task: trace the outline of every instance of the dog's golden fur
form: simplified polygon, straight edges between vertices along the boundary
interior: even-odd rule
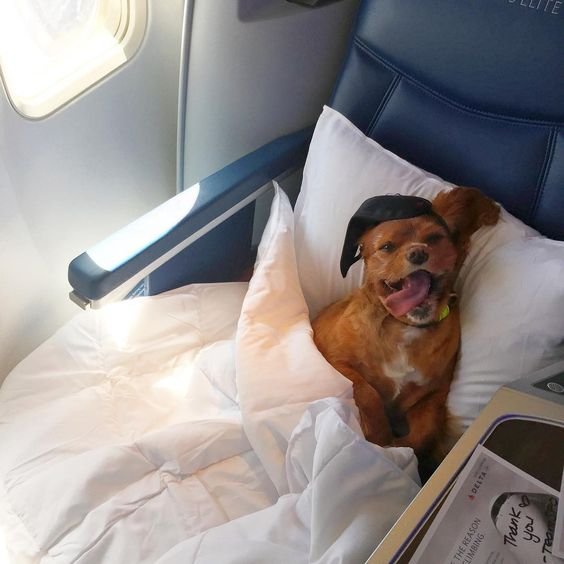
[[[446,441],[447,417],[446,402],[457,359],[460,341],[459,309],[453,294],[454,282],[467,253],[471,235],[482,226],[495,224],[499,216],[499,207],[475,188],[456,188],[438,194],[432,203],[433,211],[443,219],[448,229],[432,215],[384,222],[364,232],[359,242],[365,269],[364,281],[360,288],[347,297],[327,307],[313,322],[315,343],[328,361],[353,383],[354,396],[361,415],[361,425],[367,439],[380,445],[411,446],[419,455],[435,451]],[[389,297],[398,291],[398,287],[418,270],[431,280],[428,293],[422,304],[405,313]],[[446,312],[446,305],[451,312],[439,322],[441,312]]]

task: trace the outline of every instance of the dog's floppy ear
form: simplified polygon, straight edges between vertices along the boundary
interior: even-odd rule
[[[456,187],[451,190],[439,193],[432,203],[433,211],[442,217],[449,229],[453,240],[460,250],[466,251],[471,235],[481,227],[487,225],[493,225],[497,223],[500,213],[499,206],[476,188]]]

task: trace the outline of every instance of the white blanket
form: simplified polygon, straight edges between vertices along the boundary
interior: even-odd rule
[[[251,284],[196,285],[151,298],[143,298],[79,315],[16,368],[0,390],[0,540],[7,562],[79,563],[360,562],[368,556],[419,489],[415,460],[410,449],[380,449],[361,438],[349,382],[333,370],[315,350],[303,298],[286,299],[290,287],[280,278],[279,264],[294,260],[288,203],[278,194]]]

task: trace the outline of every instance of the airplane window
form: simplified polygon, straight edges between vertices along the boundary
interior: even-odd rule
[[[136,52],[142,41],[147,21],[147,0],[17,0],[0,0],[0,72],[6,93],[15,109],[27,118],[42,118],[52,113],[129,60]]]

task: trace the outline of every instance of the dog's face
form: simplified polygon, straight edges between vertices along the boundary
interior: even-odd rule
[[[413,218],[383,222],[364,233],[359,242],[362,256],[365,263],[365,285],[373,296],[377,297],[391,315],[411,325],[424,326],[439,320],[450,299],[457,274],[466,255],[471,235],[481,226],[495,224],[499,216],[499,208],[494,202],[475,189],[458,187],[438,195],[432,203],[433,210],[442,220],[432,215],[424,215]]]
[[[449,231],[435,217],[426,215],[408,219],[387,221],[367,231],[361,239],[361,250],[365,263],[365,282],[369,287],[371,293],[376,295],[390,314],[413,325],[425,325],[437,320],[442,309],[447,305],[456,276],[458,251]]]

